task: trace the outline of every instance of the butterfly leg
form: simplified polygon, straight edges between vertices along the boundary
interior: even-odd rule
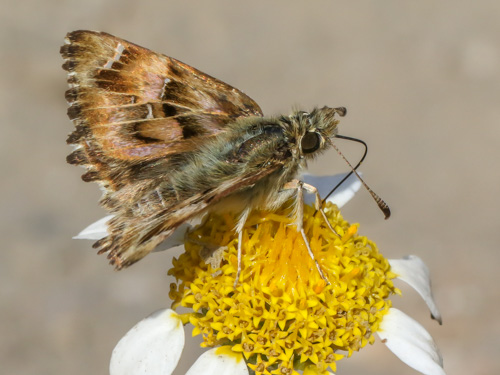
[[[313,253],[303,227],[304,211],[304,189],[315,188],[310,185],[306,184],[302,181],[298,180],[293,180],[286,184],[285,183],[284,189],[297,189],[296,214],[296,224],[297,230],[301,233],[310,257],[315,263],[318,272],[323,280],[328,284],[330,284],[328,280],[324,274],[320,266]],[[318,201],[321,202],[321,199]]]
[[[235,280],[234,287],[236,287],[239,281],[240,275],[241,275],[242,263],[242,243],[243,229],[246,222],[251,211],[251,209],[250,208],[246,208],[242,213],[240,217],[236,228],[236,232],[238,233],[237,264],[237,272]]]
[[[314,194],[315,196],[315,209],[321,213],[324,220],[328,227],[336,236],[340,237],[339,235],[334,229],[330,223],[325,213],[322,208],[322,200],[317,189],[317,188],[312,185],[303,182],[303,188],[310,193]]]

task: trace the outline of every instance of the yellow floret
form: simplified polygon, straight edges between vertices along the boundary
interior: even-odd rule
[[[183,306],[194,310],[184,320],[194,325],[194,334],[203,334],[204,346],[228,345],[232,351],[242,353],[249,367],[257,374],[298,374],[297,369],[309,374],[322,374],[327,370],[336,371],[336,361],[374,341],[373,335],[390,306],[389,296],[397,291],[393,286],[389,263],[379,252],[373,242],[357,234],[358,226],[346,222],[335,205],[327,204],[325,212],[336,234],[329,229],[321,215],[308,205],[304,210],[304,228],[315,258],[329,282],[323,280],[308,252],[303,239],[289,219],[290,210],[284,209],[274,213],[252,212],[244,228],[242,244],[242,268],[238,285],[234,287],[237,270],[237,238],[233,230],[239,217],[228,214],[207,216],[202,224],[191,232],[185,246],[186,252],[173,262],[174,266],[168,273],[177,277],[178,283],[172,285],[170,295],[174,302],[174,307]],[[199,256],[207,253],[212,255],[210,261]]]

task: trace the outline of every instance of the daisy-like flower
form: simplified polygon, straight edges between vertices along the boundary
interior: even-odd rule
[[[174,307],[182,313],[168,309],[157,312],[140,322],[120,340],[113,352],[110,367],[111,375],[134,374],[172,374],[184,348],[183,324],[194,325],[193,335],[202,335],[204,347],[211,348],[195,362],[187,374],[328,374],[335,371],[337,362],[375,341],[375,332],[390,350],[411,367],[424,374],[444,374],[440,354],[431,337],[421,325],[399,310],[392,307],[389,296],[401,293],[393,284],[392,279],[400,278],[416,289],[429,306],[432,316],[440,322],[441,317],[432,297],[428,269],[418,257],[413,256],[398,260],[385,260],[372,241],[358,234],[358,224],[351,225],[343,219],[336,205],[329,202],[324,210],[335,234],[311,205],[304,208],[304,226],[315,260],[311,258],[301,235],[292,224],[290,209],[285,208],[272,213],[252,212],[243,231],[241,275],[235,287],[237,271],[237,241],[232,230],[239,217],[228,213],[207,215],[202,224],[189,231],[185,245],[186,252],[173,261],[173,268],[168,272],[178,280],[169,290]],[[316,268],[315,259],[320,266],[328,282],[323,279]],[[347,185],[344,189],[355,191],[357,187]]]

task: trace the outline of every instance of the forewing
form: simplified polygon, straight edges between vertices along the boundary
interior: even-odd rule
[[[76,150],[67,157],[68,163],[86,166],[87,172],[81,177],[85,181],[98,181],[104,188],[103,205],[112,211],[134,203],[155,186],[155,181],[164,170],[172,157],[184,154],[224,129],[226,125],[243,116],[263,116],[259,106],[250,98],[236,89],[181,62],[105,33],[86,31],[75,31],[67,35],[65,45],[60,48],[64,61],[63,68],[68,71],[68,81],[70,88],[65,94],[69,104],[68,115],[75,124],[76,128],[66,142],[76,145]]]

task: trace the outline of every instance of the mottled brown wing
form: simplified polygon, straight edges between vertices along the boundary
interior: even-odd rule
[[[208,187],[203,193],[199,193],[181,201],[170,200],[171,205],[164,207],[161,203],[149,200],[144,207],[134,207],[136,214],[131,217],[125,213],[114,217],[109,223],[109,235],[95,243],[94,247],[99,249],[99,253],[106,253],[110,262],[117,270],[127,267],[141,259],[152,251],[175,231],[175,229],[188,220],[204,212],[212,205],[220,201],[231,194],[245,188],[251,187],[257,182],[283,167],[283,162],[279,160],[273,160],[268,162],[267,166],[256,172],[252,171],[245,175],[234,177],[221,183],[217,186]]]
[[[68,81],[70,88],[65,94],[69,104],[68,115],[75,124],[76,128],[66,142],[76,145],[76,150],[67,157],[68,163],[86,166],[87,172],[81,177],[85,181],[96,181],[105,189],[101,203],[113,212],[140,199],[152,186],[157,175],[146,172],[162,170],[158,166],[174,156],[188,152],[219,132],[229,123],[242,116],[262,116],[261,109],[253,100],[238,90],[181,62],[105,33],[86,31],[75,31],[68,34],[60,51],[65,61],[62,67],[68,71]]]

